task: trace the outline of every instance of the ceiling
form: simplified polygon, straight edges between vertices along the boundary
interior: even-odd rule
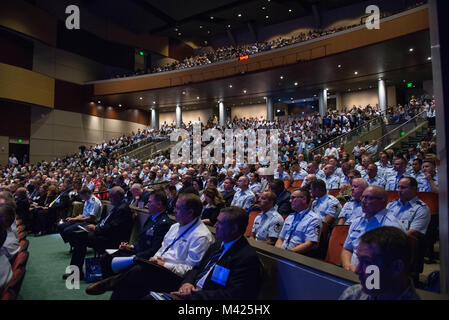
[[[432,72],[429,32],[424,31],[347,52],[303,63],[230,77],[222,79],[169,88],[122,94],[92,97],[92,101],[101,101],[101,105],[120,109],[127,108],[137,108],[148,110],[155,105],[163,111],[173,111],[177,103],[182,105],[184,109],[209,108],[217,105],[218,100],[223,100],[226,106],[255,104],[264,103],[264,97],[269,96],[273,97],[276,102],[288,102],[301,99],[312,98],[325,88],[329,89],[329,93],[354,91],[377,88],[378,78],[384,79],[387,85],[403,86],[409,82],[417,82],[432,79]]]
[[[201,44],[225,33],[227,29],[234,30],[241,28],[248,28],[248,23],[252,24],[255,29],[260,26],[271,25],[328,10],[353,4],[362,1],[352,0],[214,0],[192,0],[186,1],[172,0],[84,0],[83,5],[94,14],[113,22],[135,33],[146,33],[162,35],[188,42]]]

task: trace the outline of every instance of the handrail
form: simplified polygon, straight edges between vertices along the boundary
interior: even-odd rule
[[[366,127],[370,127],[370,125],[377,121],[384,119],[385,116],[387,116],[387,111],[383,111],[381,114],[372,119],[365,122],[361,125],[342,135],[338,136],[323,144],[313,149],[307,151],[307,156],[309,160],[311,155],[315,154],[317,150],[324,149],[332,142],[335,145],[336,140],[343,140],[347,137],[355,135],[355,134],[361,130]]]
[[[416,127],[417,125],[426,121],[427,121],[426,116],[426,111],[423,111],[407,121],[401,124],[400,125],[377,140],[377,144],[380,149],[384,149],[387,141],[390,145],[392,139],[389,138],[396,134],[399,138],[402,134],[397,134],[401,131],[406,127],[413,122],[413,127]],[[418,122],[419,119],[423,120],[419,123]]]

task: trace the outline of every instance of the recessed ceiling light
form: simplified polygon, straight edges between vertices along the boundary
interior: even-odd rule
[[[182,94],[185,95],[186,93],[187,92],[183,91]]]
[[[196,97],[198,101],[200,98],[199,96]]]
[[[210,34],[211,32],[212,31],[208,30],[207,33]]]
[[[283,80],[285,78],[282,76],[280,76],[280,79]]]
[[[339,63],[338,68],[341,68],[343,66],[340,64]]]
[[[177,31],[180,29],[176,28],[173,30],[177,32]]]
[[[231,83],[229,86],[229,88],[232,88],[233,87]]]
[[[267,8],[264,6],[263,5],[262,10],[265,10]]]
[[[242,17],[242,14],[240,13],[239,12],[238,17]]]
[[[268,19],[269,17],[270,16],[266,15],[265,18]]]
[[[295,82],[294,85],[297,86],[298,86],[298,82]]]
[[[181,32],[180,33],[179,31],[178,36],[181,36]]]
[[[410,48],[409,51],[409,52],[413,52],[414,50],[414,48]]]
[[[210,19],[213,20],[214,18],[215,17],[211,16]]]
[[[142,97],[138,98],[141,100],[144,98]]]
[[[246,95],[247,91],[248,90],[243,90],[243,94],[244,92]]]
[[[231,25],[229,23],[228,28],[231,28]]]
[[[117,106],[122,107],[122,105],[120,104]]]
[[[358,72],[356,71],[353,73],[356,75],[358,75]]]
[[[91,100],[90,104],[94,104],[93,100],[92,102]]]
[[[102,104],[101,103],[100,99],[98,102],[97,100],[98,104]]]
[[[427,58],[428,62],[429,61],[433,59],[430,57]]]
[[[153,104],[156,104],[156,101],[153,101]]]
[[[289,9],[289,13],[293,12],[292,11],[292,9]]]

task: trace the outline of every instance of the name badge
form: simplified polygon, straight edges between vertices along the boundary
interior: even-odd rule
[[[230,270],[226,268],[219,265],[215,265],[212,276],[211,277],[211,281],[215,282],[223,286],[225,286],[227,282],[229,276]]]

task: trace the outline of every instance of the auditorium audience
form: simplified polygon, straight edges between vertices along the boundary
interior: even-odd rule
[[[284,222],[283,218],[277,211],[275,207],[277,197],[275,193],[270,191],[262,193],[259,198],[258,203],[261,212],[255,219],[253,223],[252,230],[250,238],[257,241],[262,241],[270,245],[274,245],[276,242],[282,229]]]

